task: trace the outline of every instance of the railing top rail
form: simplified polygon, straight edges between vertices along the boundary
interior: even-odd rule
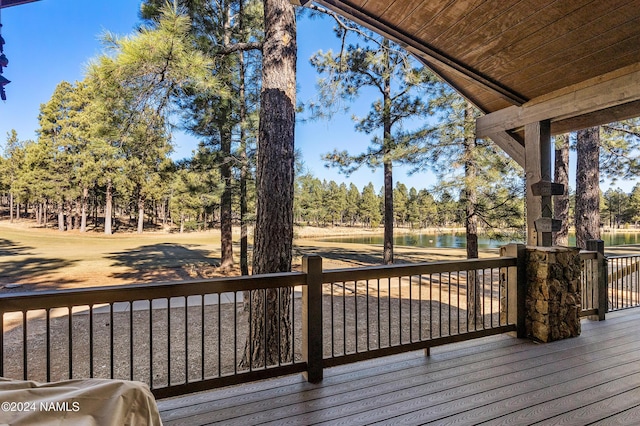
[[[581,259],[584,260],[598,259],[598,252],[596,251],[591,251],[581,250],[579,254]]]
[[[79,289],[73,289],[51,290],[0,294],[0,312],[11,312],[53,308],[71,306],[82,306],[109,303],[161,299],[218,293],[287,287],[292,287],[306,284],[306,273],[290,272],[247,276],[218,278],[173,282],[94,287]]]
[[[607,259],[614,259],[633,258],[640,258],[640,253],[636,254],[631,254],[615,255],[607,256]]]
[[[364,267],[338,269],[323,271],[323,282],[327,283],[334,282],[352,281],[403,276],[413,276],[434,273],[454,272],[493,268],[517,266],[517,258],[513,257],[498,257],[486,259],[471,259],[447,261],[427,262],[414,264],[398,265],[388,265]]]

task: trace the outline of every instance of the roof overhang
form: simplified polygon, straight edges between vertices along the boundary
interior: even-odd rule
[[[314,0],[319,4],[400,44],[487,115],[477,121],[477,136],[491,138],[519,163],[524,164],[524,126],[549,119],[553,135],[629,118],[640,116],[640,0],[505,0],[501,1],[471,0]]]
[[[40,0],[0,0],[0,9],[12,6],[15,6],[28,3],[34,2]]]

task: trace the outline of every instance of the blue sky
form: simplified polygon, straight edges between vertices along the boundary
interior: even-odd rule
[[[37,118],[40,104],[47,102],[57,84],[62,80],[73,81],[81,80],[87,62],[101,52],[100,36],[105,30],[122,35],[132,32],[138,22],[139,0],[97,0],[82,2],[75,0],[44,0],[33,3],[2,9],[2,34],[6,41],[5,52],[10,62],[3,75],[12,81],[6,88],[8,100],[0,103],[0,143],[4,144],[7,132],[15,128],[21,139],[36,139],[35,131],[38,127]],[[320,158],[322,154],[336,148],[347,148],[356,154],[367,148],[369,136],[354,132],[350,114],[342,117],[336,117],[330,122],[299,123],[296,130],[296,145],[302,152],[305,165],[314,175],[322,179],[353,182],[360,188],[371,180],[378,189],[383,183],[381,170],[373,172],[365,168],[347,178],[333,169],[326,169]],[[327,50],[335,44],[335,37],[332,31],[333,22],[329,19],[304,19],[299,25],[298,99],[303,102],[312,97],[315,89],[316,74],[309,64],[309,57],[319,49]],[[417,188],[432,186],[435,181],[431,174],[418,174],[410,177],[400,168],[396,168],[396,180]],[[183,135],[176,139],[175,158],[189,157],[198,141]],[[361,110],[365,111],[372,101],[363,99]]]
[[[122,35],[130,33],[139,21],[138,16],[140,0],[94,0],[81,2],[77,0],[44,0],[1,10],[2,34],[6,41],[5,52],[10,64],[4,71],[4,76],[12,81],[6,88],[8,100],[0,103],[0,144],[4,144],[7,132],[16,128],[20,139],[35,139],[39,106],[48,100],[57,84],[64,79],[71,82],[82,79],[86,63],[101,52],[100,36],[105,30]],[[382,185],[382,172],[364,168],[347,178],[333,169],[327,169],[320,158],[322,154],[337,148],[359,153],[366,149],[370,136],[355,132],[350,118],[352,113],[363,115],[373,100],[362,97],[355,110],[341,117],[334,117],[331,121],[298,123],[296,130],[296,147],[301,150],[306,167],[317,177],[338,182],[354,182],[360,189],[370,181],[379,189]],[[302,19],[298,24],[298,100],[304,102],[313,97],[317,75],[309,64],[309,58],[315,51],[337,48],[332,19]],[[403,182],[409,187],[428,188],[436,184],[433,174],[427,171],[408,176],[404,168],[394,167],[394,180]],[[182,135],[176,139],[175,158],[189,157],[197,142],[194,138]],[[627,183],[622,188],[629,191],[634,183]]]

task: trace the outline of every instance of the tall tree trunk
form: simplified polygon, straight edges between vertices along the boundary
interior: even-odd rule
[[[89,197],[89,187],[83,187],[81,205],[81,215],[80,232],[86,232],[87,228],[88,203]]]
[[[138,205],[138,211],[137,232],[138,234],[142,234],[144,229],[144,222],[145,200],[143,196],[139,194],[137,203]]]
[[[42,223],[42,207],[41,203],[37,203],[36,206],[36,223],[39,227]]]
[[[231,164],[231,148],[232,142],[231,115],[233,110],[233,106],[231,100],[227,100],[225,108],[229,116],[225,118],[224,122],[220,127],[220,144],[222,160],[220,167],[220,172],[224,187],[221,195],[220,214],[221,238],[221,264],[220,268],[223,272],[228,271],[233,267],[232,216],[232,187]],[[226,4],[224,28],[224,44],[229,46],[231,38],[231,13],[230,4]],[[230,67],[227,67],[227,73],[231,73]],[[222,60],[230,61],[230,57]]]
[[[393,240],[394,234],[393,221],[393,185],[392,162],[391,160],[384,160],[383,166],[384,172],[384,236],[383,259],[383,264],[392,264],[394,260],[393,251]]]
[[[296,97],[296,56],[297,52],[295,10],[288,0],[264,0],[265,37],[263,47],[261,101],[256,185],[257,203],[253,264],[253,274],[290,271],[292,259],[294,172],[294,136]],[[277,290],[253,291],[250,300],[251,317],[250,332],[251,338],[246,344],[242,364],[256,366],[277,363],[280,357],[284,362],[291,360],[291,288]]]
[[[232,226],[232,207],[231,146],[231,129],[225,129],[221,134],[221,148],[222,162],[220,166],[221,177],[224,185],[220,203],[221,248],[221,265],[220,267],[222,271],[229,271],[233,266]]]
[[[64,205],[63,201],[60,201],[58,205],[58,229],[59,231],[63,231],[65,230],[64,209]]]
[[[394,219],[393,194],[393,185],[392,162],[390,155],[393,143],[391,133],[392,128],[391,117],[391,74],[388,72],[384,79],[383,98],[383,140],[385,156],[383,160],[384,186],[384,237],[383,260],[383,264],[392,264],[394,261],[393,251]],[[385,54],[385,69],[390,71],[391,67],[389,53],[390,45],[388,40],[384,38],[383,47]]]
[[[14,217],[14,209],[13,211],[14,205],[14,196],[12,192],[10,192],[9,197],[9,207],[10,219],[10,223],[13,223]]]
[[[112,187],[112,183],[110,179],[107,182],[105,198],[105,208],[104,231],[105,235],[112,235],[112,222],[113,208],[112,204],[113,200]]]
[[[478,259],[478,218],[476,210],[478,202],[477,197],[477,170],[475,158],[476,140],[474,131],[475,127],[475,120],[473,110],[473,105],[467,102],[464,110],[463,137],[463,152],[465,176],[464,184],[465,204],[465,222],[467,259]],[[482,314],[483,290],[480,277],[476,271],[468,271],[467,315],[469,325],[475,329],[482,328],[483,320]]]
[[[248,262],[248,240],[247,217],[248,210],[247,191],[248,166],[246,132],[247,119],[245,86],[246,72],[244,57],[244,52],[240,52],[239,56],[240,68],[240,86],[239,90],[240,102],[240,159],[241,163],[240,174],[240,226],[241,230],[240,243],[240,266],[242,275],[249,275]],[[241,1],[240,6],[242,15],[243,0]]]
[[[599,203],[600,199],[599,188],[599,150],[600,146],[599,133],[599,127],[577,131],[577,158],[576,191],[575,222],[577,247],[585,249],[587,239],[600,239],[600,218]]]
[[[569,161],[569,135],[565,134],[556,137],[555,141],[554,178],[555,183],[564,184],[564,193],[553,197],[554,211],[555,218],[562,221],[561,229],[553,235],[554,240],[553,244],[559,246],[568,246],[569,212],[569,177],[568,173]]]
[[[167,200],[165,197],[162,201],[161,208],[162,222],[163,228],[167,226],[167,219],[168,215],[167,206]]]
[[[67,222],[67,230],[73,230],[73,210],[72,201],[67,201],[67,203],[65,203],[66,216]]]

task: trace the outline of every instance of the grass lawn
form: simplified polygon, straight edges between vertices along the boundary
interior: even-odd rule
[[[3,220],[0,224],[0,285],[15,283],[30,285],[24,289],[61,288],[186,279],[196,276],[193,271],[198,268],[213,267],[219,263],[219,234],[215,232],[206,232],[183,234],[156,233],[136,234],[118,234],[107,236],[98,233],[60,232],[56,230],[29,227],[24,223],[11,224]]]
[[[148,282],[159,282],[219,276],[217,269],[220,253],[220,236],[217,230],[181,234],[177,233],[149,232],[141,234],[119,233],[109,236],[96,232],[81,233],[77,231],[61,232],[54,229],[45,229],[34,227],[33,222],[23,221],[11,224],[7,221],[0,221],[0,286],[11,284],[22,284],[15,290],[4,289],[0,291],[18,291],[69,288]],[[296,239],[294,243],[294,270],[299,270],[302,256],[306,254],[316,254],[322,256],[325,269],[381,264],[382,250],[380,246],[372,245],[322,242],[315,239],[324,237],[328,234],[363,233],[361,228],[305,228],[296,228]],[[466,257],[463,249],[433,249],[409,247],[396,247],[395,251],[396,263],[458,259]],[[234,256],[239,257],[239,245],[236,240]],[[493,256],[496,251],[487,251],[484,255]],[[240,270],[236,269],[230,273],[237,276]]]

